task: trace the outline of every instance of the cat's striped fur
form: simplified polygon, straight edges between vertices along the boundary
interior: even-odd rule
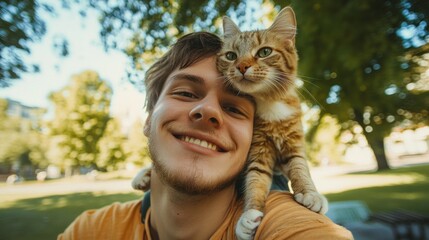
[[[218,69],[225,75],[226,81],[240,91],[250,95],[255,99],[257,108],[252,145],[250,150],[245,178],[245,208],[242,216],[237,226],[236,234],[239,239],[251,239],[262,217],[266,199],[270,189],[274,169],[280,170],[290,181],[296,200],[308,208],[316,212],[323,213],[327,212],[327,201],[316,189],[310,175],[305,155],[304,142],[304,135],[301,120],[302,115],[299,98],[295,84],[298,58],[295,45],[296,22],[294,12],[290,7],[286,7],[278,15],[270,28],[265,30],[241,32],[237,26],[228,18],[224,16],[224,43],[223,48],[218,57]]]

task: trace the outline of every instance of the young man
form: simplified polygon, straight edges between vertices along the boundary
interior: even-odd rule
[[[134,201],[121,204],[117,203],[98,210],[87,211],[77,218],[58,238],[65,239],[235,239],[235,225],[242,211],[242,200],[239,195],[238,184],[251,143],[255,110],[254,102],[250,97],[242,95],[225,85],[222,77],[216,68],[216,55],[221,47],[221,40],[215,35],[208,33],[193,33],[183,37],[157,62],[150,68],[146,76],[147,110],[149,114],[144,131],[149,139],[149,147],[154,166],[151,177],[151,190],[150,201]],[[255,239],[352,239],[351,233],[345,229],[332,223],[328,218],[313,212],[295,202],[291,194],[284,192],[272,192],[267,200],[265,216],[255,235]]]

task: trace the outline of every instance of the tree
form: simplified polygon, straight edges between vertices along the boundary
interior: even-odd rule
[[[148,147],[147,145],[148,143],[147,137],[143,133],[143,125],[141,121],[137,120],[131,127],[129,131],[127,140],[124,144],[124,149],[126,153],[127,159],[126,157],[126,162],[134,165],[135,166],[142,167],[148,165],[150,162]]]
[[[123,0],[117,1],[87,0],[80,0],[83,10],[88,6],[100,11],[100,15],[101,30],[100,35],[105,48],[108,49],[112,48],[121,50],[130,57],[132,66],[129,70],[129,80],[137,86],[141,87],[142,74],[146,65],[151,63],[162,53],[166,51],[167,47],[179,37],[186,33],[196,30],[206,30],[214,32],[218,30],[216,22],[219,22],[219,17],[223,15],[228,11],[232,11],[240,15],[244,14],[245,1],[241,0],[223,0],[205,1],[183,0],[179,2],[175,1],[165,1],[149,0],[131,1]]]
[[[332,165],[337,164],[343,162],[342,156],[344,156],[345,148],[344,144],[341,143],[339,138],[340,126],[334,118],[329,115],[325,115],[324,117],[317,120],[318,124],[312,126],[317,126],[317,130],[308,142],[307,152],[309,159],[314,165]]]
[[[121,132],[121,126],[119,120],[112,117],[108,122],[106,128],[102,137],[98,143],[98,148],[100,152],[97,157],[96,164],[99,169],[104,170],[109,170],[109,171],[117,169],[125,160],[125,155],[123,147],[125,140],[125,136]]]
[[[51,10],[47,5],[38,4],[38,2],[34,0],[30,0],[28,1],[1,1],[0,4],[0,57],[0,87],[5,87],[9,85],[11,81],[20,78],[21,73],[31,71],[38,68],[34,64],[31,68],[21,60],[23,55],[30,53],[29,43],[38,40],[45,34],[46,30],[45,24],[39,16],[38,12],[40,8]]]
[[[418,89],[414,87],[423,81],[420,77],[423,68],[422,61],[428,53],[428,29],[429,9],[423,0],[388,0],[384,1],[350,0],[341,3],[333,1],[266,1],[260,3],[266,10],[273,6],[270,16],[282,7],[291,4],[296,12],[298,23],[297,45],[299,50],[300,60],[299,74],[304,83],[303,92],[308,91],[312,95],[307,98],[312,106],[320,108],[321,118],[326,114],[335,117],[344,130],[353,129],[356,124],[361,127],[369,144],[373,150],[380,170],[389,167],[384,151],[383,139],[393,127],[402,124],[411,125],[428,121],[428,112],[425,108],[429,103],[427,89]],[[102,1],[92,0],[91,5],[101,10],[102,18],[102,38],[106,47],[120,48],[131,57],[137,70],[143,69],[148,60],[147,53],[162,52],[176,37],[193,30],[206,30],[214,32],[220,27],[219,18],[223,15],[233,15],[243,22],[247,8],[246,1],[218,0],[196,2],[191,0],[186,0],[179,2],[146,0],[138,1],[117,1],[113,6]],[[123,36],[128,36],[128,42],[123,42]]]
[[[20,78],[23,73],[39,72],[40,68],[38,64],[27,62],[23,58],[31,53],[31,43],[40,41],[46,32],[46,25],[45,20],[40,16],[45,13],[55,15],[55,9],[50,4],[42,3],[36,0],[12,0],[6,1],[2,0],[0,3],[0,87],[6,87],[10,86],[11,82]],[[59,56],[68,56],[68,43],[66,39],[62,38],[57,38],[54,44],[54,48],[59,54]],[[62,6],[68,8],[70,4],[68,0],[62,0]]]
[[[112,92],[111,88],[102,80],[96,72],[90,71],[85,71],[72,77],[70,84],[59,91],[51,94],[50,97],[55,106],[55,114],[54,118],[48,125],[51,138],[50,149],[49,155],[52,161],[64,168],[93,167],[97,168],[98,143],[104,132],[109,118],[109,110]]]
[[[299,1],[295,5],[299,26],[297,43],[300,56],[300,74],[304,81],[307,91],[318,101],[314,103],[320,107],[321,115],[332,114],[342,125],[343,130],[352,130],[357,123],[362,129],[365,136],[375,155],[379,170],[389,168],[384,149],[384,137],[388,135],[393,127],[399,125],[410,125],[425,122],[429,119],[427,107],[429,103],[428,90],[412,88],[417,83],[424,80],[419,77],[421,73],[418,64],[419,59],[429,51],[422,51],[418,54],[409,55],[427,45],[428,29],[424,22],[428,22],[429,14],[427,8],[419,8],[421,1],[395,1],[349,1],[340,4],[326,1]],[[410,32],[411,36],[405,37],[404,29],[417,29]]]
[[[22,115],[16,114],[11,116],[7,111],[11,102],[6,99],[0,99],[0,134],[1,138],[0,145],[0,163],[7,172],[14,171],[21,175],[28,177],[34,176],[33,167],[40,168],[46,167],[47,163],[46,159],[44,155],[45,149],[43,143],[46,139],[40,131],[40,122],[41,118],[44,113],[44,109],[26,107],[21,105],[21,108],[27,108],[27,118],[20,116]]]

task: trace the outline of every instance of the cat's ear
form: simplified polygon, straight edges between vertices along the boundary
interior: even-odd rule
[[[269,27],[268,31],[273,31],[279,34],[284,35],[284,37],[291,40],[295,43],[296,27],[296,20],[294,11],[290,7],[286,7],[281,10],[271,26]]]
[[[236,24],[229,18],[225,16],[223,18],[223,22],[224,38],[228,38],[232,36],[241,32]]]

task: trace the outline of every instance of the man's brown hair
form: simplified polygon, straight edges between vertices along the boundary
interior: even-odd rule
[[[171,49],[149,68],[145,76],[146,98],[146,110],[151,113],[161,93],[164,84],[167,78],[174,70],[183,69],[207,57],[215,56],[220,50],[222,46],[222,42],[220,38],[212,33],[204,32],[194,32],[186,35],[180,38],[171,48]]]

